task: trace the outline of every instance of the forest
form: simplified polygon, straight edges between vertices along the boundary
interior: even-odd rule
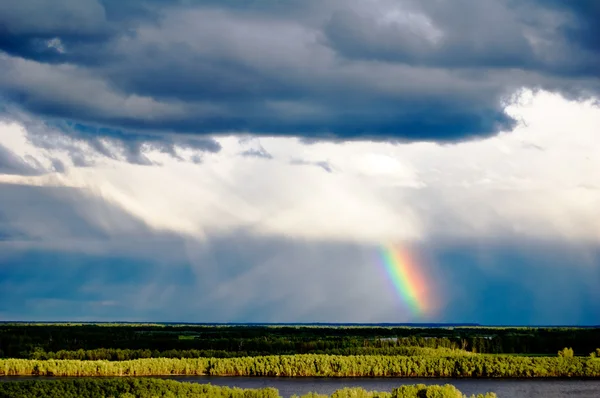
[[[600,378],[600,358],[563,356],[545,357],[504,356],[482,355],[439,357],[412,356],[341,356],[314,354],[291,355],[233,358],[197,358],[193,359],[153,358],[122,361],[111,361],[0,359],[0,376],[124,376],[204,375],[223,376],[272,376],[295,377],[412,377],[435,378],[525,378],[529,377],[562,378]]]
[[[51,397],[74,398],[94,398],[98,397],[131,398],[137,397],[142,398],[160,397],[171,398],[179,397],[202,398],[279,398],[279,393],[275,388],[252,389],[242,389],[156,379],[111,379],[95,380],[84,379],[80,380],[63,380],[42,382],[38,381],[28,381],[5,383],[0,383],[0,398],[34,398]],[[426,397],[449,398],[467,398],[461,392],[451,385],[438,386],[410,385],[400,387],[388,392],[379,392],[367,391],[361,388],[347,388],[335,391],[331,396],[310,393],[300,397],[295,396],[291,398],[413,398]],[[496,398],[494,393],[475,395],[471,398]]]
[[[556,355],[558,351],[566,347],[572,348],[576,356],[588,356],[600,346],[600,328],[496,328],[474,327],[389,327],[249,326],[150,325],[84,324],[75,325],[47,324],[0,324],[0,358],[108,360],[126,360],[155,357],[176,358],[222,358],[256,356],[306,354],[357,355],[420,355],[429,352],[418,348],[458,350],[481,354]]]
[[[7,382],[0,382],[0,397],[158,397],[279,398],[279,392],[272,388],[246,390],[151,378],[168,376],[371,377],[468,378],[600,378],[600,328],[490,328],[471,326],[456,327],[356,326],[351,327],[311,326],[262,326],[126,324],[16,324],[0,323],[0,375]],[[358,388],[337,390],[331,398],[465,397],[454,386],[402,386],[390,392],[371,392]],[[14,381],[13,376],[34,376],[34,380]],[[307,394],[303,398],[330,398],[325,395]],[[480,397],[491,398],[497,395],[490,393]]]

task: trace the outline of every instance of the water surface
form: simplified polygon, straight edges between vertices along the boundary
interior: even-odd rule
[[[295,394],[299,395],[311,392],[330,394],[336,390],[346,387],[362,387],[368,390],[381,391],[389,391],[398,386],[409,384],[452,384],[467,395],[489,392],[496,392],[499,398],[527,398],[531,397],[548,398],[600,398],[600,380],[595,380],[517,379],[430,379],[408,378],[319,378],[223,377],[170,377],[170,379],[203,383],[210,383],[214,385],[247,388],[254,388],[273,387],[278,389],[281,396],[288,397]]]

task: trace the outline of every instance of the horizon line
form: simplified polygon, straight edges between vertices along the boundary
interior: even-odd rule
[[[201,326],[362,326],[367,327],[371,326],[378,327],[422,327],[429,328],[458,327],[519,328],[600,328],[600,325],[595,325],[551,324],[483,324],[470,322],[458,323],[438,323],[432,322],[428,323],[410,322],[405,323],[387,322],[372,322],[368,323],[352,322],[179,322],[157,321],[79,321],[75,320],[67,321],[14,321],[0,320],[0,324],[37,324],[41,325],[60,324],[75,324],[98,325],[116,324],[133,325],[179,325],[192,326],[196,325]]]

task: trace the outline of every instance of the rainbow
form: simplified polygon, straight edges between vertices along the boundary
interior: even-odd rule
[[[413,314],[419,316],[424,315],[432,310],[431,294],[428,291],[426,282],[422,275],[409,251],[391,246],[381,247],[381,260],[383,267],[397,294],[405,303]]]

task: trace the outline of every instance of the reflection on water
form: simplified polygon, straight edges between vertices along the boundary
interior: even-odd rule
[[[453,384],[466,395],[490,392],[496,392],[499,398],[561,398],[565,397],[574,398],[600,398],[600,380],[587,380],[525,379],[520,380],[510,379],[429,379],[407,378],[285,378],[263,377],[230,377],[174,376],[160,378],[199,383],[209,383],[214,385],[247,388],[254,388],[273,387],[279,390],[280,395],[287,398],[295,394],[299,395],[311,392],[330,394],[338,389],[346,387],[362,387],[368,390],[381,391],[389,391],[398,386],[408,384]],[[12,381],[30,379],[35,377],[0,377],[0,381]],[[51,377],[40,377],[34,379],[47,380],[58,379]]]

